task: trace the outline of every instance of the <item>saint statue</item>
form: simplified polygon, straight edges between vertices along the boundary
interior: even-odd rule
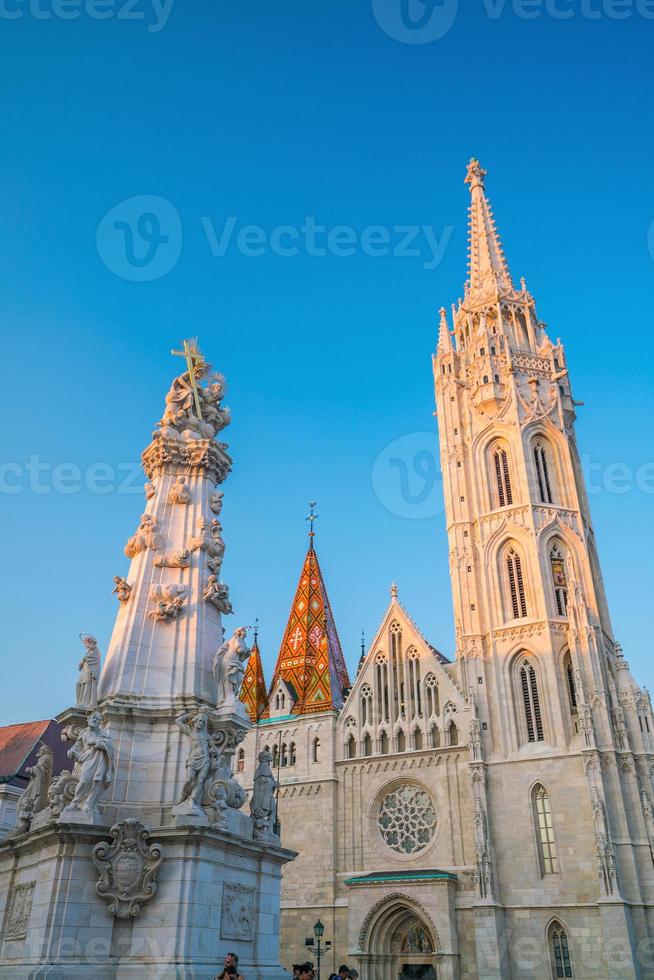
[[[49,746],[42,744],[38,751],[35,765],[26,769],[29,781],[17,803],[17,832],[24,833],[29,829],[33,816],[45,808],[48,802],[47,792],[52,778],[53,766],[53,754]]]
[[[246,665],[252,650],[245,643],[246,627],[241,627],[235,631],[232,637],[219,648],[214,658],[214,675],[216,679],[217,691],[217,705],[219,706],[225,702],[234,701],[238,699],[246,670]]]
[[[190,740],[191,746],[189,755],[186,762],[186,778],[178,805],[188,802],[196,808],[201,809],[207,779],[212,769],[211,741],[208,729],[208,717],[206,713],[201,711],[191,720],[191,713],[182,713],[176,719],[176,724],[180,729]]]
[[[272,768],[272,756],[267,748],[258,755],[259,762],[254,777],[253,793],[250,805],[251,816],[254,823],[255,837],[267,834],[273,826],[276,819],[275,792],[278,785],[273,775]]]
[[[89,635],[82,635],[81,637],[86,653],[79,665],[79,675],[76,687],[76,707],[91,709],[97,706],[97,692],[101,661],[101,656],[96,639]]]
[[[99,798],[108,787],[113,779],[113,748],[109,735],[101,730],[102,718],[95,710],[88,718],[87,726],[80,734],[74,745],[68,752],[68,756],[78,764],[79,778],[70,809],[90,813],[96,811]]]

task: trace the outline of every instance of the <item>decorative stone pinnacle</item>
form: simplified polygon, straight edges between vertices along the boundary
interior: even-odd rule
[[[475,188],[478,187],[484,188],[484,179],[488,172],[482,168],[479,162],[476,158],[472,158],[468,166],[465,183],[470,185],[471,191]]]
[[[392,601],[397,601],[399,592],[397,584],[393,581],[390,588],[390,593]]]

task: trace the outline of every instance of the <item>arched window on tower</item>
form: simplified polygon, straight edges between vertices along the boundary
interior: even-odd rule
[[[381,754],[388,754],[389,750],[389,741],[387,733],[383,730],[380,736],[380,750]]]
[[[557,615],[563,617],[567,616],[568,594],[568,589],[565,558],[562,549],[558,544],[554,544],[550,552],[550,562],[555,603]]]
[[[398,752],[404,752],[406,749],[406,738],[404,732],[400,729],[397,734],[397,748]]]
[[[552,971],[553,975],[556,980],[563,980],[574,977],[572,969],[567,933],[561,924],[557,920],[550,926],[549,933],[550,956],[552,963]]]
[[[565,655],[563,663],[564,676],[565,684],[568,696],[570,709],[572,715],[576,716],[578,712],[577,694],[576,689],[573,667],[569,650]]]
[[[527,741],[531,743],[544,741],[544,734],[536,671],[534,666],[525,658],[520,664],[518,673],[520,692],[522,698],[527,737]]]
[[[441,744],[441,740],[439,728],[436,724],[433,724],[430,731],[430,744],[432,748],[439,748]]]
[[[320,755],[321,745],[320,740],[317,736],[313,741],[312,746],[312,762],[316,763],[320,762]]]
[[[413,733],[413,738],[414,746],[415,750],[422,750],[423,746],[423,737],[422,733],[420,729],[416,728]]]
[[[497,444],[492,448],[491,455],[491,462],[495,483],[495,494],[496,498],[495,505],[501,507],[509,506],[513,504],[513,496],[510,473],[509,460],[508,454],[506,448],[501,444]]]
[[[527,605],[522,566],[522,559],[514,547],[510,547],[506,553],[506,565],[508,580],[510,599],[510,612],[513,619],[522,618],[527,616]]]
[[[289,766],[295,766],[297,760],[296,743],[292,742],[289,748]]]
[[[552,815],[550,799],[547,791],[542,784],[537,784],[532,791],[532,803],[538,849],[539,865],[541,876],[558,874],[559,869],[558,852],[554,834]]]
[[[279,764],[279,744],[275,743],[273,747],[272,756],[272,763],[274,769],[278,768]]]
[[[243,748],[238,750],[237,761],[237,766],[236,768],[239,773],[243,772],[245,767],[245,752]]]
[[[347,740],[346,745],[346,756],[348,759],[352,759],[356,758],[356,741],[354,735],[351,733]]]
[[[365,684],[361,689],[360,702],[360,718],[362,727],[372,722],[372,690],[369,685]]]
[[[365,734],[363,741],[363,756],[367,757],[372,755],[372,740],[370,734]]]
[[[539,440],[534,445],[534,457],[540,502],[552,505],[553,501],[552,485],[548,459],[548,454],[545,443]]]
[[[281,749],[281,767],[287,767],[289,763],[287,744],[283,742]]]
[[[459,744],[459,736],[458,729],[455,723],[453,721],[449,727],[449,743],[451,746],[455,746]]]

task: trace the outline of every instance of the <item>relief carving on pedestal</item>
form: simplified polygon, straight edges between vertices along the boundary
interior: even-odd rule
[[[153,601],[154,605],[148,614],[150,618],[158,622],[169,623],[174,622],[180,617],[187,594],[187,586],[174,583],[167,584],[156,584],[151,586],[149,598]]]
[[[156,874],[163,860],[162,847],[158,844],[148,844],[149,829],[137,820],[130,818],[113,826],[110,831],[113,842],[100,842],[93,848],[92,859],[95,866],[101,873],[96,886],[97,895],[108,900],[108,914],[121,919],[134,918],[140,913],[143,903],[151,899],[157,891]]]
[[[12,890],[8,902],[8,913],[5,921],[4,940],[21,940],[26,938],[32,909],[33,897],[36,881],[32,880],[15,885]]]
[[[252,940],[254,936],[256,891],[254,887],[233,883],[225,882],[223,886],[223,895],[221,921],[221,938],[246,942]]]

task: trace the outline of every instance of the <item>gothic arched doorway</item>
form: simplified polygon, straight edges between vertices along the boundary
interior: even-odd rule
[[[403,897],[391,896],[373,909],[366,921],[362,930],[360,946],[363,954],[360,958],[361,980],[440,980],[437,969],[439,943],[435,928],[424,911],[410,900]]]

